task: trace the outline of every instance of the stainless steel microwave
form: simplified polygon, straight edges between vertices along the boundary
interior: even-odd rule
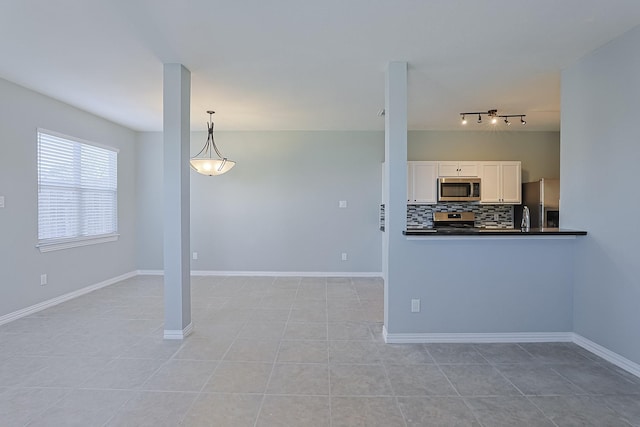
[[[438,202],[466,202],[479,201],[481,197],[481,179],[476,177],[440,177],[438,180]]]

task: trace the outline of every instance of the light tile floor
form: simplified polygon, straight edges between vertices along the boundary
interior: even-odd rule
[[[161,278],[141,275],[0,327],[0,426],[359,426],[640,426],[640,380],[573,344],[557,343],[513,344],[435,344],[389,345],[382,343],[382,283],[380,279],[233,277],[194,277],[192,282],[193,334],[183,341],[163,341],[163,287]]]

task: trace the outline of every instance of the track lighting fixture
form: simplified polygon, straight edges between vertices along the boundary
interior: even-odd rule
[[[509,118],[514,117],[519,117],[521,125],[526,125],[526,121],[524,120],[525,114],[515,114],[499,115],[497,109],[492,109],[485,112],[470,112],[460,113],[461,118],[462,118],[461,122],[463,125],[467,125],[466,115],[478,115],[477,123],[479,124],[483,123],[482,119],[482,115],[488,115],[490,124],[495,125],[498,123],[498,118],[503,118],[506,125],[509,126],[512,124]]]

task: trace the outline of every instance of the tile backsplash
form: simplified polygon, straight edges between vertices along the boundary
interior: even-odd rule
[[[465,203],[441,203],[434,205],[407,205],[407,228],[426,228],[433,227],[433,212],[475,212],[475,227],[512,228],[514,227],[513,213],[514,209],[513,205],[492,205]]]

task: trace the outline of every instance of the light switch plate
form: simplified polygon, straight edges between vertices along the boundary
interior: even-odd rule
[[[0,208],[4,208],[5,206],[5,196],[0,196]]]
[[[339,208],[347,208],[347,202],[346,200],[343,200],[339,201]]]

